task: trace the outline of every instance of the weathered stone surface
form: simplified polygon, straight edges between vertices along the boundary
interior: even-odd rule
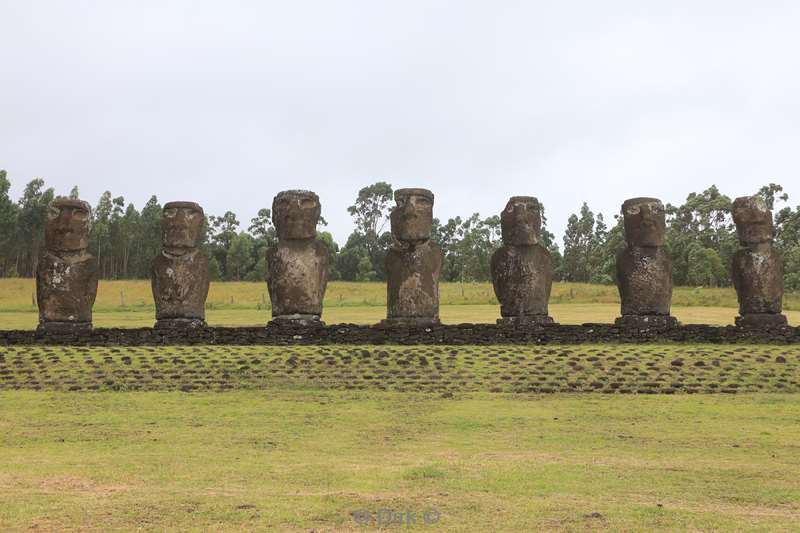
[[[550,254],[546,248],[540,244],[541,220],[541,209],[538,200],[532,197],[517,196],[510,199],[501,215],[501,226],[503,245],[492,255],[491,268],[494,291],[501,306],[501,317],[497,324],[516,325],[527,325],[554,322],[548,314],[548,305],[552,284],[552,264]]]
[[[430,240],[432,228],[433,193],[425,189],[414,188],[395,190],[396,205],[390,214],[391,230],[394,241],[387,254],[385,261],[387,276],[387,319],[381,323],[385,326],[423,326],[439,324],[439,299],[438,282],[443,260],[443,254],[440,246]]]
[[[347,324],[337,324],[310,328],[305,325],[292,324],[279,326],[270,324],[266,327],[212,327],[192,329],[128,328],[96,328],[84,331],[34,331],[28,330],[0,331],[0,346],[43,345],[141,346],[154,345],[362,345],[396,344],[405,345],[553,345],[591,343],[679,343],[800,345],[800,327],[782,326],[759,328],[744,328],[731,326],[685,325],[668,328],[653,327],[639,328],[618,327],[610,324],[562,325],[556,324],[534,326],[523,328],[486,324],[430,325],[402,328]]]
[[[621,318],[617,319],[617,325],[624,327],[642,328],[653,327],[674,327],[678,322],[670,316],[672,288],[672,260],[663,248],[666,228],[664,206],[657,198],[634,198],[623,203],[622,210],[625,231],[626,245],[617,255],[617,281],[621,299]]]
[[[279,193],[273,200],[272,214],[279,242],[267,252],[269,276],[267,281],[272,307],[273,324],[282,325],[293,324],[308,325],[319,323],[323,308],[323,301],[327,284],[329,253],[325,243],[316,240],[316,228],[321,211],[321,205],[318,196],[311,191],[292,190]]]
[[[162,252],[153,260],[151,285],[156,308],[156,327],[161,329],[203,327],[205,323],[205,304],[209,288],[208,259],[204,252],[198,248],[204,217],[203,209],[197,203],[180,201],[164,204],[162,219]]]
[[[649,314],[645,315],[624,315],[616,319],[615,325],[619,327],[646,330],[659,330],[677,327],[679,324],[675,317],[668,315],[660,315]]]
[[[782,314],[766,313],[748,313],[735,318],[735,324],[740,327],[769,328],[781,327],[789,324],[786,316]]]
[[[92,329],[92,307],[96,298],[97,286],[97,266],[95,258],[87,252],[89,232],[90,210],[88,203],[77,199],[59,198],[50,203],[48,210],[48,217],[45,228],[45,252],[38,264],[36,276],[37,298],[40,319],[39,328],[45,331],[71,331]]]
[[[763,199],[758,196],[736,198],[733,204],[733,216],[740,242],[740,247],[733,257],[732,274],[734,286],[737,292],[740,316],[736,320],[736,324],[745,327],[761,327],[786,323],[786,317],[781,314],[783,294],[783,254],[773,246],[773,225],[772,214]]]

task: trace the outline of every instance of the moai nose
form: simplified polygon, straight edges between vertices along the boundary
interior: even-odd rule
[[[649,205],[645,204],[646,205],[642,205],[641,210],[643,220],[647,222],[651,222],[653,218],[653,214],[651,209]]]
[[[56,226],[60,229],[66,229],[69,225],[72,213],[67,209],[61,209],[57,218],[57,222]]]

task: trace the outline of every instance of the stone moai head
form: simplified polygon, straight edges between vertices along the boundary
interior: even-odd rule
[[[316,228],[321,212],[321,205],[318,197],[314,192],[302,190],[287,190],[279,193],[275,196],[272,206],[272,216],[279,240],[301,240],[314,238],[316,234]]]
[[[88,203],[82,200],[66,198],[57,198],[50,203],[48,210],[48,216],[45,228],[45,243],[47,250],[58,252],[76,252],[84,250],[88,247],[90,220],[90,207]]]
[[[536,198],[527,196],[515,196],[510,198],[501,215],[501,223],[502,239],[504,244],[522,246],[539,244],[541,236],[541,206]]]
[[[664,206],[660,200],[653,198],[634,198],[625,201],[622,206],[622,212],[624,220],[625,239],[630,246],[650,247],[664,246],[666,226]]]
[[[199,245],[204,217],[204,212],[201,206],[194,202],[176,201],[166,203],[163,208],[162,219],[162,245],[167,248],[176,249],[184,249],[195,248]]]
[[[391,232],[396,239],[402,242],[422,242],[431,239],[434,196],[432,192],[426,189],[418,188],[397,189],[394,194],[396,205],[390,214]]]
[[[739,239],[742,245],[755,244],[773,241],[773,224],[772,213],[768,208],[764,199],[757,195],[755,196],[737,198],[733,203],[732,209],[733,213],[733,219],[736,226]]]

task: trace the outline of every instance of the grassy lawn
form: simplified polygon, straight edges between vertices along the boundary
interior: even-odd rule
[[[800,350],[791,346],[720,345],[623,345],[535,346],[252,346],[76,347],[36,346],[0,347],[0,390],[23,389],[58,391],[215,391],[309,387],[319,389],[442,393],[477,392],[616,392],[631,393],[736,392],[800,392]]]
[[[0,347],[0,531],[404,531],[684,531],[688,530],[797,531],[800,509],[800,351],[792,346],[674,345],[493,346],[346,346]],[[154,318],[148,283],[102,282],[94,319],[97,326],[150,326]],[[614,287],[556,284],[551,309],[553,316],[562,323],[609,322],[618,314],[618,301]],[[270,314],[262,283],[213,284],[207,313],[210,324],[264,324]],[[325,321],[371,323],[385,316],[383,285],[333,283],[327,295]],[[493,322],[499,311],[488,284],[442,286],[442,317],[447,322]],[[683,322],[730,323],[736,312],[733,291],[718,289],[676,289],[675,313]],[[31,328],[37,322],[30,280],[0,280],[0,328]],[[790,322],[800,322],[800,306],[789,296]],[[386,524],[397,513],[404,513],[404,524]],[[406,524],[410,512],[417,523]]]
[[[178,392],[96,393],[0,392],[0,528],[4,531],[255,531],[374,531],[377,523],[359,525],[351,514],[356,511],[378,512],[382,509],[416,513],[416,526],[389,525],[383,529],[429,531],[654,531],[658,530],[795,531],[800,517],[800,396],[779,394],[650,396],[585,394],[550,395],[466,393],[443,399],[440,394],[278,388],[269,390],[187,394]]]

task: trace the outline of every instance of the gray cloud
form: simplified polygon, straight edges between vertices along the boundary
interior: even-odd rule
[[[399,187],[423,185],[437,193],[437,217],[497,213],[511,194],[535,194],[546,205],[551,228],[560,235],[568,217],[584,200],[610,217],[627,196],[652,195],[673,203],[715,182],[730,197],[752,192],[769,180],[782,183],[791,195],[799,195],[800,98],[800,8],[795,2],[670,2],[645,6],[643,2],[104,2],[18,2],[0,4],[0,167],[9,170],[15,197],[29,178],[43,177],[61,193],[78,183],[83,197],[94,203],[106,188],[141,207],[153,192],[163,201],[191,198],[212,214],[235,210],[244,225],[282,189],[302,187],[318,191],[334,237],[343,243],[352,226],[346,210],[359,188],[382,178]]]

